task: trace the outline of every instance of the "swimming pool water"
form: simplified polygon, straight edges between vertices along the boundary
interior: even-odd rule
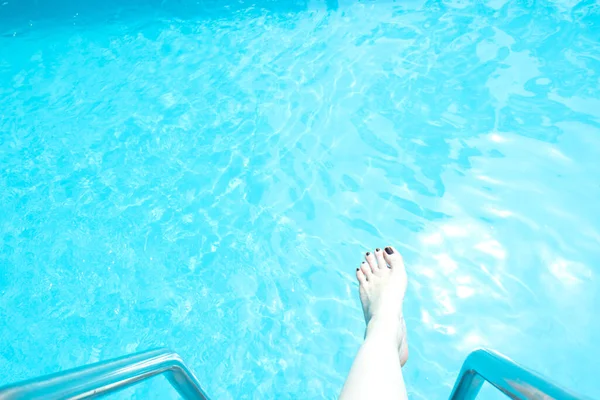
[[[391,243],[404,253],[411,281],[405,307],[412,355],[404,372],[411,399],[440,399],[448,396],[464,357],[476,347],[490,347],[585,395],[598,396],[600,253],[600,6],[595,1],[509,2],[504,0],[395,2],[321,1],[238,2],[140,1],[127,3],[9,0],[0,6],[0,374],[4,383],[165,345],[181,354],[213,398],[336,398],[364,332],[354,273],[364,252]],[[125,392],[120,397],[167,398],[176,394],[161,380]],[[490,389],[481,398],[498,398]]]

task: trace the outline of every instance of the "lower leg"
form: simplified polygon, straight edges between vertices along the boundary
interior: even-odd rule
[[[370,326],[366,337],[358,352],[340,396],[340,400],[357,400],[378,399],[382,400],[391,399],[398,400],[407,399],[406,391],[402,373],[400,359],[398,355],[398,342],[388,333],[383,331],[399,329],[383,324],[379,327]]]

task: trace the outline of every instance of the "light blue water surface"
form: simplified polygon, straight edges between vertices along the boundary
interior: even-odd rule
[[[339,392],[364,332],[354,273],[365,251],[392,244],[404,253],[411,281],[406,306],[411,355],[405,374],[411,399],[442,399],[448,395],[462,361],[474,347],[491,347],[585,395],[600,396],[597,380],[600,328],[600,6],[595,1],[509,2],[504,0],[401,2],[242,2],[140,1],[127,3],[9,0],[0,7],[0,380],[6,383],[158,346],[167,346],[181,354],[214,399],[334,398]],[[176,397],[165,381],[159,381],[126,392],[121,397],[155,398]]]

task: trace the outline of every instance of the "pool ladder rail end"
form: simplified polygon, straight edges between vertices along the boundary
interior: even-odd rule
[[[486,349],[477,349],[469,354],[463,364],[451,394],[448,400],[472,400],[476,398],[482,386],[486,381],[511,399],[522,400],[590,400],[590,399],[576,395],[555,385],[536,373],[523,367],[506,357],[494,351]]]
[[[42,399],[47,400],[70,399],[89,399],[119,391],[145,380],[163,374],[184,399],[193,400],[210,400],[202,389],[197,379],[184,363],[179,355],[167,349],[161,348],[142,352],[57,373],[21,382],[0,388],[0,400],[21,400]]]

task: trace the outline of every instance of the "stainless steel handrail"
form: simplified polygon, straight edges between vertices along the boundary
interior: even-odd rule
[[[82,367],[14,384],[0,388],[0,400],[35,399],[53,400],[64,399],[89,399],[115,392],[150,378],[164,373],[171,384],[185,400],[209,400],[196,378],[183,362],[179,355],[166,349],[156,349]],[[470,354],[464,362],[449,400],[474,400],[485,380],[512,399],[521,400],[582,400],[583,398],[556,386],[540,376],[518,365],[511,360],[497,353],[487,350],[476,350]]]
[[[537,374],[520,366],[509,359],[495,352],[487,350],[476,350],[469,355],[464,362],[449,400],[474,400],[484,382],[488,382],[510,398],[517,400],[580,400],[585,399],[556,386]]]
[[[179,355],[166,349],[156,349],[81,367],[50,375],[14,384],[0,388],[0,400],[35,399],[53,400],[64,399],[86,399],[93,398],[123,389],[147,379],[161,374],[165,374],[170,383],[184,399],[195,400],[208,400],[197,379],[185,365]]]

